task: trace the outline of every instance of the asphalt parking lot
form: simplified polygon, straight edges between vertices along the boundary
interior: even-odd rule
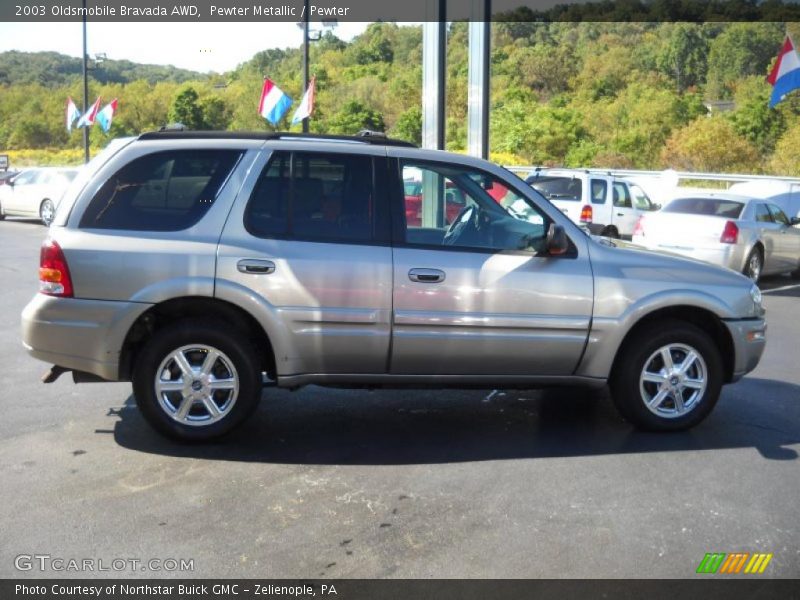
[[[82,573],[17,571],[14,558],[21,554],[83,559],[194,559],[193,572],[111,572],[106,575],[288,578],[459,577],[692,577],[706,552],[774,552],[765,576],[800,578],[800,282],[780,277],[763,282],[769,325],[767,350],[759,368],[735,386],[726,386],[715,412],[695,430],[677,434],[640,434],[620,419],[605,394],[570,390],[532,391],[346,391],[311,387],[295,392],[268,390],[254,418],[224,442],[201,446],[179,445],[159,437],[142,420],[127,384],[74,384],[67,375],[51,386],[39,383],[46,366],[26,356],[19,339],[19,313],[37,288],[38,247],[47,230],[35,222],[9,219],[0,223],[0,518],[0,577],[86,576]]]

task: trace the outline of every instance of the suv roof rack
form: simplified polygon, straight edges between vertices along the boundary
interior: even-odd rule
[[[295,132],[259,132],[237,131],[212,131],[190,130],[184,129],[178,126],[168,126],[157,131],[142,133],[138,139],[143,140],[174,139],[243,139],[266,140],[296,140],[346,142],[390,146],[417,147],[414,143],[387,137],[384,133],[367,130],[362,130],[356,136],[303,133]]]

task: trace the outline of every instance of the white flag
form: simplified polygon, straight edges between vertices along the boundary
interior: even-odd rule
[[[315,77],[312,77],[308,87],[301,101],[292,118],[292,126],[311,116],[313,110],[315,91]]]

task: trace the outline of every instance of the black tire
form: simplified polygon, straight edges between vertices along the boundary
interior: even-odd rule
[[[604,228],[601,234],[602,236],[614,239],[619,239],[620,236],[616,228],[612,226],[608,226]]]
[[[646,325],[634,333],[625,343],[616,360],[610,383],[613,401],[623,417],[638,428],[651,431],[676,431],[691,428],[706,418],[718,401],[723,381],[723,367],[719,349],[707,333],[692,324],[678,320],[665,320]],[[694,350],[700,357],[700,361],[695,361],[688,374],[697,380],[703,366],[706,384],[704,391],[687,389],[680,393],[682,399],[688,396],[687,411],[681,415],[673,392],[664,391],[667,395],[659,408],[650,409],[646,404],[646,397],[655,401],[656,394],[661,388],[655,383],[640,381],[646,365],[651,372],[661,359],[655,354],[666,347],[672,359],[679,360],[688,356],[684,349]],[[659,373],[664,373],[663,363]]]
[[[2,208],[2,204],[0,204],[0,221],[4,220],[6,217],[6,216],[3,212]]]
[[[132,377],[135,399],[145,419],[160,433],[170,438],[182,441],[207,441],[227,434],[243,422],[257,406],[262,392],[262,377],[256,350],[245,335],[224,322],[191,320],[186,319],[158,331],[148,341],[137,358]],[[200,415],[188,418],[201,419],[196,425],[187,424],[174,417],[162,403],[156,390],[156,378],[162,365],[175,352],[184,347],[202,347],[214,349],[221,352],[219,363],[215,363],[216,370],[226,372],[226,366],[232,366],[236,375],[230,375],[229,381],[238,380],[238,393],[226,411],[220,411],[221,415],[216,422],[201,400],[190,400],[191,411]],[[177,407],[184,396],[182,392],[166,392],[164,403],[172,403]],[[203,353],[193,350],[186,350],[186,357],[197,358],[202,362]],[[226,391],[213,392],[209,395],[223,398],[221,407],[225,408]],[[164,371],[177,368],[177,362],[172,361]],[[211,422],[203,424],[202,419],[204,411]]]
[[[763,253],[758,246],[755,246],[748,255],[743,271],[742,271],[744,275],[751,279],[754,283],[758,282],[763,271],[764,261]],[[754,261],[758,264],[757,271],[758,269],[757,275],[754,271]]]
[[[41,222],[48,228],[53,221],[55,216],[55,206],[50,199],[45,199],[41,202],[40,207],[39,214]]]

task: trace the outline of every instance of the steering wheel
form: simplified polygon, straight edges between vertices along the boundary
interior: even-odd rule
[[[475,218],[476,207],[472,205],[463,208],[449,226],[443,238],[443,245],[450,245],[457,236],[457,233],[468,223]]]

